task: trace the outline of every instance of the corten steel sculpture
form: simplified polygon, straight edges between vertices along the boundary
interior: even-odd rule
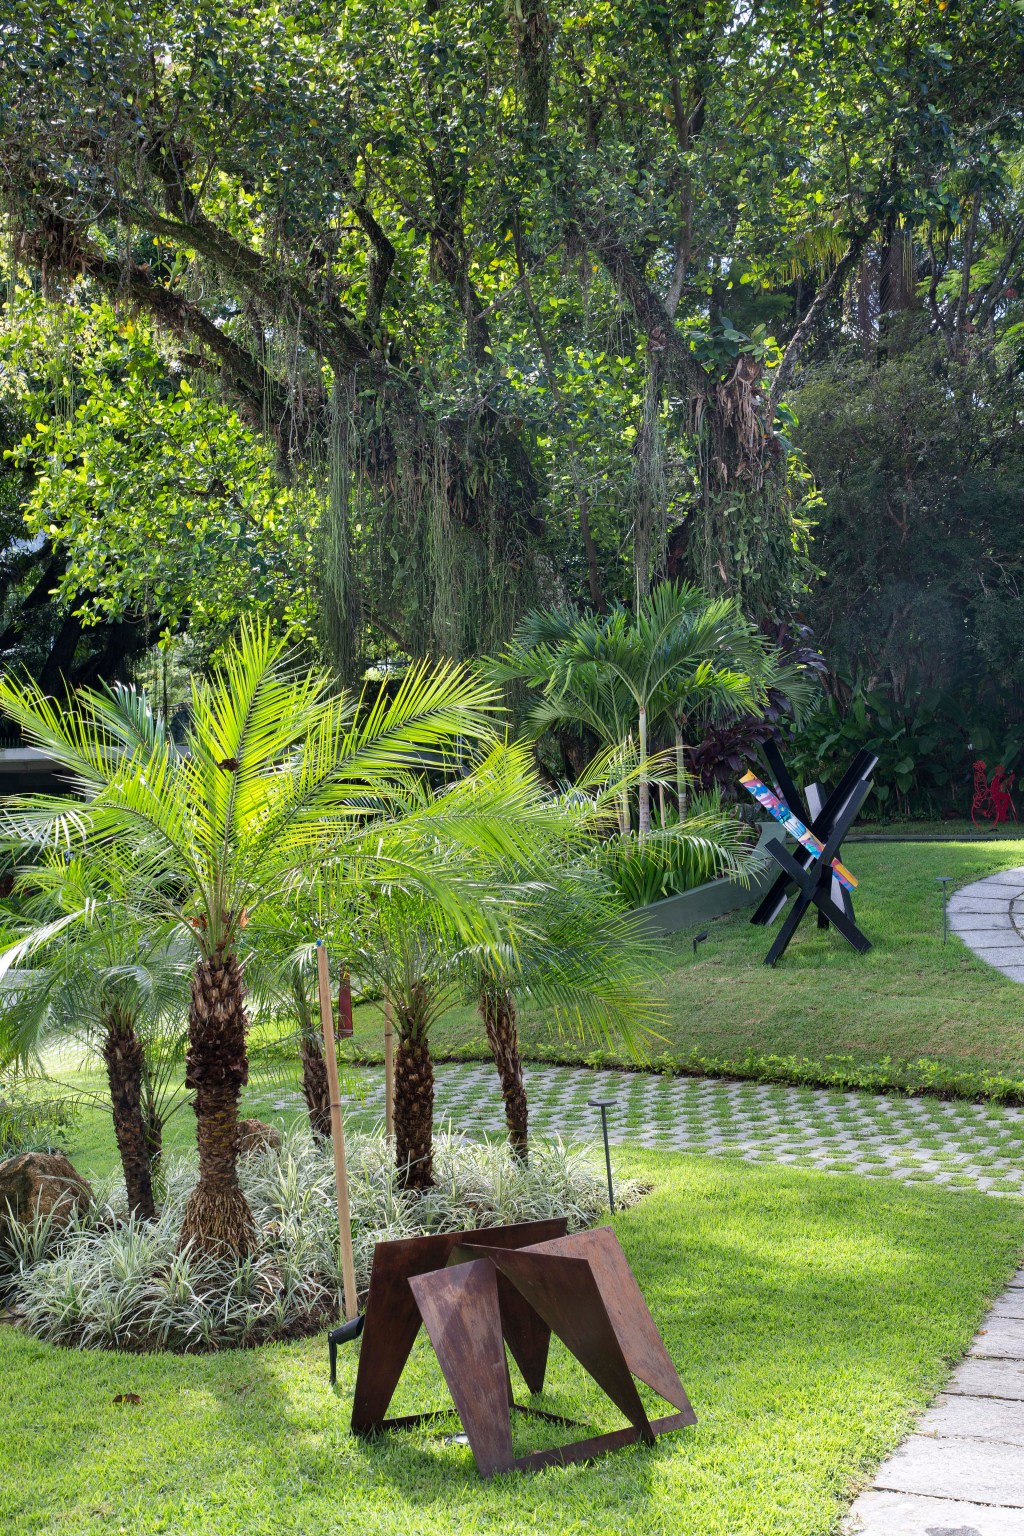
[[[530,1471],[589,1458],[696,1422],[696,1417],[615,1234],[607,1226],[567,1236],[564,1218],[378,1243],[375,1251],[352,1414],[352,1430],[361,1436],[407,1427],[444,1415],[445,1410],[387,1418],[387,1411],[422,1321],[425,1325],[482,1477],[513,1469]],[[551,1332],[559,1337],[630,1421],[629,1427],[522,1457],[514,1456],[511,1429],[512,1410],[565,1425],[573,1421],[514,1403],[505,1343],[533,1394],[543,1389]],[[652,1387],[678,1411],[650,1421],[633,1377]]]
[[[798,843],[794,854],[777,838],[766,843],[766,849],[782,871],[751,916],[751,923],[767,926],[780,916],[793,889],[797,896],[763,963],[773,967],[785,951],[799,923],[812,904],[816,907],[818,928],[827,928],[831,923],[858,952],[867,952],[872,946],[855,921],[851,889],[844,882],[840,873],[850,876],[839,861],[842,842],[872,788],[872,775],[879,759],[867,749],[859,752],[833,791],[826,798],[817,784],[808,785],[806,802],[794,784],[776,745],[769,742],[763,750],[786,805],[811,833],[821,852]]]

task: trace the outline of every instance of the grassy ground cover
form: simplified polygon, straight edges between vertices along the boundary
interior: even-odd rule
[[[1024,1099],[1024,990],[989,967],[953,936],[943,945],[939,875],[952,876],[957,886],[1024,863],[1024,840],[973,844],[864,844],[851,849],[848,864],[861,882],[856,898],[858,920],[875,947],[862,957],[833,932],[819,932],[812,919],[805,920],[780,964],[771,971],[761,964],[770,942],[769,930],[751,927],[748,913],[738,912],[712,923],[709,938],[694,955],[690,933],[675,934],[665,942],[665,966],[660,988],[665,1008],[663,1038],[651,1045],[656,1064],[663,1069],[720,1072],[778,1080],[855,1087],[900,1087]],[[621,1048],[583,1048],[571,1040],[552,1041],[549,1026],[527,1009],[520,1025],[525,1054],[537,1059],[629,1062]],[[471,1009],[449,1013],[433,1036],[436,1055],[482,1056],[482,1031]],[[356,1049],[380,1058],[380,1017],[375,1007],[358,1010]]]
[[[987,1198],[692,1157],[631,1154],[623,1170],[655,1181],[654,1193],[615,1224],[699,1413],[698,1428],[590,1466],[478,1482],[467,1452],[424,1430],[363,1444],[348,1436],[347,1417],[358,1352],[343,1348],[338,1394],[329,1392],[323,1340],[210,1357],[172,1358],[62,1352],[0,1327],[0,1527],[11,1536],[77,1536],[81,1533],[278,1536],[315,1531],[420,1536],[458,1531],[592,1533],[693,1531],[705,1536],[823,1536],[836,1530],[848,1498],[942,1382],[1017,1260],[1024,1237],[1024,1208]],[[617,1420],[560,1346],[554,1353],[544,1405],[604,1428]],[[422,1338],[394,1406],[398,1413],[445,1403],[445,1387]],[[515,1426],[521,1447],[556,1442],[562,1431],[523,1422]],[[140,1396],[138,1405],[115,1405],[123,1392]]]
[[[910,820],[903,818],[872,820],[860,819],[846,841],[853,842],[876,836],[916,838],[937,838],[948,841],[989,839],[1020,840],[1021,828],[1018,823],[1008,822],[990,829],[986,823],[978,827],[967,817],[929,820]]]

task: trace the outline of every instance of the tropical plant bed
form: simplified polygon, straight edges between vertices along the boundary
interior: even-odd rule
[[[340,1350],[338,1394],[329,1390],[323,1338],[203,1356],[78,1354],[0,1327],[0,1528],[12,1536],[97,1532],[120,1536],[292,1536],[318,1530],[385,1536],[431,1536],[469,1530],[488,1536],[524,1531],[593,1536],[627,1528],[643,1536],[690,1530],[704,1536],[822,1536],[837,1530],[849,1499],[945,1380],[992,1298],[1009,1278],[1024,1239],[1024,1209],[988,1198],[693,1157],[620,1154],[624,1172],[655,1185],[645,1201],[615,1218],[615,1227],[696,1407],[697,1428],[582,1466],[480,1482],[466,1447],[446,1442],[456,1420],[370,1442],[351,1438],[348,1423],[359,1345]],[[542,1405],[603,1430],[621,1422],[602,1394],[556,1343]],[[449,1400],[432,1352],[421,1336],[394,1403],[396,1413],[444,1406]],[[517,1442],[523,1450],[580,1433],[516,1420]]]
[[[192,1156],[169,1158],[159,1219],[149,1223],[128,1216],[123,1181],[109,1179],[85,1214],[61,1225],[58,1213],[23,1226],[0,1227],[0,1293],[6,1292],[9,1316],[27,1332],[61,1345],[140,1351],[190,1352],[253,1345],[315,1332],[336,1316],[341,1284],[332,1150],[300,1127],[286,1134],[282,1144],[241,1159],[241,1184],[255,1217],[261,1245],[256,1256],[240,1262],[208,1257],[191,1247],[177,1251],[183,1216],[197,1173]],[[375,1242],[422,1232],[481,1227],[551,1215],[566,1215],[571,1231],[593,1223],[607,1207],[603,1172],[588,1149],[555,1143],[536,1144],[527,1165],[512,1156],[506,1147],[444,1136],[435,1141],[435,1187],[423,1193],[402,1192],[395,1176],[393,1147],[378,1135],[354,1134],[348,1149],[357,1285],[366,1290]],[[640,1186],[626,1183],[617,1196],[627,1206],[640,1196]]]

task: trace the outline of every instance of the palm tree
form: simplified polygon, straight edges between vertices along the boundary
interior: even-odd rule
[[[125,1180],[129,1209],[145,1220],[157,1216],[154,1185],[159,1169],[164,1121],[184,1102],[176,1078],[183,1052],[191,947],[154,921],[153,914],[138,905],[133,871],[110,846],[70,860],[51,851],[24,873],[16,885],[19,936],[0,957],[0,1063],[41,1061],[48,1047],[77,1043],[101,1056],[106,1069],[113,1126]]]
[[[35,796],[4,808],[9,836],[24,846],[69,845],[126,844],[132,851],[155,913],[190,937],[195,955],[191,977],[185,1081],[194,1098],[200,1176],[187,1204],[180,1239],[206,1252],[245,1255],[256,1248],[255,1224],[237,1177],[238,1104],[248,1077],[246,987],[242,964],[244,931],[255,913],[324,857],[339,858],[342,844],[369,821],[387,823],[399,800],[402,786],[427,753],[451,753],[457,740],[484,736],[493,729],[496,693],[466,669],[455,665],[411,668],[390,698],[383,690],[371,708],[337,691],[328,673],[301,665],[266,628],[246,625],[211,679],[193,681],[191,724],[184,751],[177,750],[143,697],[131,691],[84,692],[64,711],[31,682],[0,681],[0,703],[28,738],[66,766],[80,798]]]
[[[617,1037],[640,1058],[644,1041],[661,1014],[649,987],[656,968],[656,947],[648,932],[624,914],[621,903],[595,867],[565,862],[562,868],[551,868],[545,884],[533,879],[521,887],[509,943],[497,951],[474,953],[470,958],[478,1009],[499,1077],[511,1151],[524,1161],[528,1153],[528,1102],[524,1084],[518,1034],[518,1006],[524,1001],[541,1010],[549,1026],[580,1039]]]
[[[536,612],[523,621],[495,671],[499,677],[518,677],[543,691],[529,718],[535,735],[559,722],[588,727],[607,745],[625,741],[635,722],[641,765],[648,763],[651,733],[665,723],[673,726],[680,815],[685,808],[684,727],[695,714],[706,719],[747,712],[761,703],[778,666],[777,657],[731,598],[710,599],[693,585],[665,582],[641,600],[634,615],[621,606],[604,615],[559,609]],[[649,771],[642,767],[638,780],[639,835],[646,839],[651,827]]]
[[[434,1071],[429,1037],[436,1020],[468,994],[476,1003],[498,1071],[512,1150],[526,1156],[528,1113],[517,1038],[517,998],[528,997],[543,1008],[554,1026],[578,1035],[619,1036],[635,1049],[659,1011],[649,989],[654,945],[626,918],[593,862],[594,834],[607,826],[621,787],[616,779],[588,782],[587,791],[555,796],[543,785],[528,747],[518,744],[493,747],[468,775],[433,796],[420,785],[422,831],[437,838],[435,856],[452,881],[462,881],[464,904],[475,907],[486,934],[483,941],[415,895],[376,899],[364,917],[359,940],[350,946],[354,971],[380,989],[389,1002],[400,1040],[396,1057],[394,1118],[398,1169],[407,1188],[430,1185]],[[504,841],[471,839],[464,828],[478,818],[485,827],[495,818],[504,831]]]

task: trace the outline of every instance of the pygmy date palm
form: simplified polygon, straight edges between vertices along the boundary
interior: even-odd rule
[[[159,1169],[164,1123],[183,1103],[177,1076],[183,1051],[191,946],[141,903],[134,869],[109,846],[69,860],[51,850],[20,875],[15,888],[17,938],[0,956],[0,1063],[16,1060],[25,1066],[43,1061],[49,1049],[77,1046],[101,1056],[106,1070],[113,1127],[124,1176],[129,1209],[145,1220],[157,1215],[154,1182]]]
[[[10,838],[67,844],[128,843],[155,910],[189,936],[193,945],[185,1083],[194,1096],[200,1176],[186,1208],[180,1240],[210,1253],[246,1254],[256,1247],[255,1225],[237,1177],[239,1099],[248,1077],[244,931],[261,904],[274,898],[368,819],[388,820],[397,785],[422,758],[489,731],[495,693],[460,666],[413,667],[390,696],[383,691],[371,708],[337,691],[327,673],[300,665],[268,630],[246,626],[212,679],[193,681],[191,725],[183,752],[175,747],[140,695],[83,691],[68,711],[57,707],[31,682],[0,681],[0,703],[28,738],[66,766],[81,798],[30,797],[7,807],[4,816]]]

